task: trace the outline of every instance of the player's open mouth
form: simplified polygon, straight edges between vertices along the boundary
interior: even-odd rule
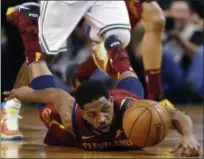
[[[104,130],[102,131],[107,130],[109,129],[109,125],[105,125],[100,127],[99,126],[99,130]]]

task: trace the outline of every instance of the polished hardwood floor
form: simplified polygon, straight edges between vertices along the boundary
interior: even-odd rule
[[[33,108],[22,107],[21,114],[23,118],[20,122],[20,127],[23,132],[24,136],[24,140],[19,142],[15,142],[3,141],[1,143],[1,158],[176,158],[167,151],[179,140],[179,135],[175,132],[170,133],[164,142],[155,147],[145,149],[141,151],[88,151],[80,149],[73,147],[63,147],[45,146],[43,143],[43,139],[46,132],[46,128],[41,122],[39,118],[38,109],[31,107]],[[186,106],[180,108],[192,117],[194,123],[195,131],[197,137],[201,145],[201,156],[198,158],[203,158],[203,106]]]

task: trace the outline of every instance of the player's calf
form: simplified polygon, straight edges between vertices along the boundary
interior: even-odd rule
[[[98,58],[95,57],[95,62],[98,66],[100,63],[100,67],[104,67],[104,71],[108,73],[112,78],[116,78],[121,80],[120,81],[118,85],[118,88],[124,89],[129,91],[143,98],[144,96],[144,92],[143,87],[141,83],[137,77],[136,74],[131,66],[129,57],[125,49],[124,48],[129,42],[129,38],[130,32],[127,30],[122,30],[121,28],[120,32],[125,31],[121,34],[120,35],[117,31],[116,33],[117,30],[108,32],[104,35],[105,39],[104,46],[105,48],[103,49],[102,45],[94,54],[98,55]],[[103,59],[100,57],[105,57],[106,53],[105,49],[106,50],[107,50],[108,57]],[[104,65],[102,65],[101,66],[102,60]]]
[[[145,30],[147,31],[151,31],[155,33],[161,32],[162,34],[165,26],[165,17],[162,10],[159,6],[157,2],[149,2],[145,3],[144,1],[143,5],[143,9],[142,20],[145,26]]]
[[[129,44],[130,38],[130,31],[128,30],[118,29],[115,30],[111,30],[104,34],[105,40],[104,45],[108,55],[109,59],[107,63],[106,72],[110,75],[118,75],[115,77],[119,78],[120,74],[126,71],[133,71],[133,70],[130,64],[129,57],[125,49],[124,48]]]
[[[134,72],[130,64],[129,56],[124,48],[127,46],[130,40],[130,30],[126,29],[114,29],[116,30],[111,30],[106,32],[103,34],[104,42],[102,42],[98,44],[93,44],[91,47],[93,52],[92,57],[96,66],[101,70],[105,71],[109,76],[115,79],[119,79],[120,78],[120,74],[127,71],[131,71]]]
[[[92,58],[92,56],[88,57],[88,59],[80,65],[77,69],[75,77],[77,81],[75,81],[80,83],[84,81],[89,79],[94,72],[96,71],[97,67],[96,63],[94,61],[94,54]],[[76,85],[78,85],[77,83]],[[99,69],[99,66],[98,67]]]
[[[162,37],[164,29],[165,23],[165,18],[162,10],[159,6],[157,2],[144,2],[143,5],[143,9],[142,18],[145,29],[145,34],[143,38],[142,44],[142,48],[143,60],[145,72],[146,83],[148,95],[148,99],[152,99],[156,100],[158,97],[160,100],[165,98],[162,97],[163,93],[163,90],[161,82],[161,73],[160,75],[161,70],[162,50]]]
[[[25,53],[27,65],[29,65],[32,63],[38,62],[41,61],[45,61],[45,55],[42,53],[41,48],[39,43],[38,34],[38,25],[39,9],[39,4],[35,3],[22,3],[24,4],[20,5],[14,7],[8,8],[7,13],[7,18],[9,22],[17,26],[21,34],[21,37],[23,41],[25,48]]]
[[[45,54],[42,52],[41,47],[39,43],[38,32],[38,21],[39,11],[40,9],[38,4],[36,3],[24,3],[24,4],[14,7],[8,9],[7,12],[7,17],[8,21],[12,23],[18,27],[25,49],[26,62],[29,67],[29,73],[30,77],[31,85],[33,89],[42,89],[46,88],[55,87],[55,83],[54,78],[52,74],[48,68],[46,63],[45,60]],[[37,14],[35,18],[33,18],[33,13]],[[40,106],[46,106],[42,103],[40,103]]]

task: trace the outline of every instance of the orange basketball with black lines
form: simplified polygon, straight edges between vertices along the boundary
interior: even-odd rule
[[[129,103],[129,107],[124,114],[123,119],[123,128],[125,133],[127,137],[132,143],[141,148],[153,146],[159,143],[164,140],[164,139],[167,135],[169,131],[171,123],[171,117],[167,110],[162,106],[158,103],[150,100],[133,100]]]

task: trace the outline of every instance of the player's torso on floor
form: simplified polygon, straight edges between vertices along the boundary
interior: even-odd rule
[[[101,134],[90,127],[86,121],[84,121],[81,115],[79,107],[78,108],[76,104],[75,108],[74,106],[75,112],[73,116],[73,121],[75,132],[77,135],[78,142],[80,147],[82,147],[86,149],[102,149],[123,148],[133,148],[135,147],[126,137],[122,128],[122,116],[124,111],[125,111],[128,104],[130,100],[130,98],[136,98],[137,100],[137,97],[129,92],[122,90],[118,89],[114,89],[110,91],[110,94],[113,98],[114,104],[114,110],[115,116],[114,121],[115,121],[112,127],[108,133]]]

